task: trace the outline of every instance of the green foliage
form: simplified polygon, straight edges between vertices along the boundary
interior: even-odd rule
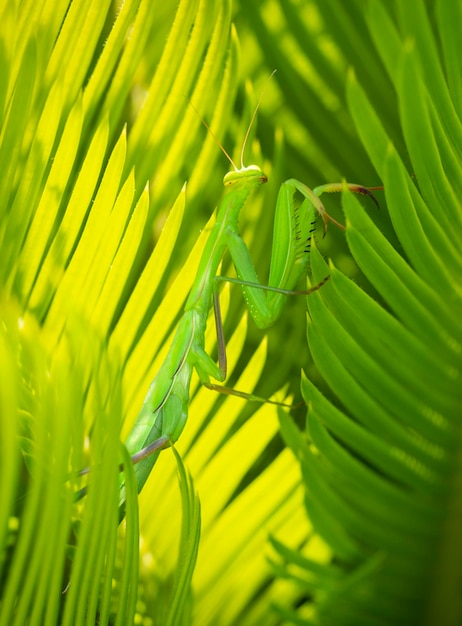
[[[438,19],[433,27],[421,3],[401,3],[397,11],[389,13],[383,4],[371,1],[364,15],[375,47],[388,72],[397,102],[400,130],[406,144],[406,152],[392,142],[381,107],[373,107],[369,86],[350,72],[347,83],[348,105],[361,139],[385,188],[386,205],[397,241],[393,247],[355,198],[345,194],[346,238],[353,257],[379,296],[378,302],[330,264],[331,282],[308,300],[308,341],[315,363],[333,393],[330,401],[306,378],[302,382],[303,395],[309,407],[305,434],[298,431],[282,416],[286,439],[300,460],[305,483],[307,512],[314,527],[332,549],[332,561],[323,568],[309,560],[302,562],[298,554],[274,544],[294,580],[307,579],[306,589],[315,596],[311,614],[304,620],[294,614],[294,622],[319,624],[460,624],[460,557],[462,545],[457,530],[461,517],[460,416],[461,312],[460,271],[461,179],[460,152],[462,127],[456,113],[458,88],[443,76],[443,60],[449,65],[458,30],[449,21],[449,6],[444,1],[434,6]],[[325,277],[327,266],[318,253],[313,257],[313,280]],[[443,42],[447,57],[442,59],[439,43]]]
[[[0,1],[0,167],[0,624],[211,624],[268,625],[288,622],[322,624],[460,623],[460,339],[461,129],[459,115],[462,94],[458,32],[462,17],[458,2],[295,0],[233,3],[202,0],[157,3],[129,0],[123,3],[57,0],[41,3]],[[310,186],[344,179],[368,185],[385,185],[380,211],[345,194],[346,234],[331,227],[312,257],[313,283],[331,272],[331,281],[306,301],[296,299],[267,339],[248,325],[237,288],[222,289],[231,386],[269,397],[284,385],[297,395],[302,365],[306,371],[301,388],[308,407],[306,427],[267,404],[255,407],[237,397],[218,397],[194,381],[189,421],[174,453],[164,452],[138,501],[124,442],[174,332],[221,194],[227,162],[187,101],[191,101],[236,160],[258,93],[274,68],[244,160],[261,164],[271,180],[246,206],[241,225],[262,277],[267,269],[275,197],[281,180],[295,176]],[[119,463],[127,475],[127,517],[118,525]],[[214,323],[208,328],[207,349],[214,352]],[[312,359],[305,345],[304,305],[309,311],[307,336]],[[338,211],[338,199],[327,199],[328,212]],[[282,449],[279,429],[290,448]]]

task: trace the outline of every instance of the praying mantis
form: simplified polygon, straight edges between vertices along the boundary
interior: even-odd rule
[[[211,379],[221,383],[226,379],[226,351],[218,299],[218,285],[221,280],[240,284],[246,305],[257,326],[263,330],[276,322],[282,312],[286,297],[295,294],[311,294],[327,282],[329,276],[308,290],[295,291],[296,283],[308,271],[311,243],[317,218],[322,217],[325,234],[328,220],[343,228],[339,223],[328,214],[320,198],[324,193],[341,191],[345,189],[369,196],[377,203],[369,187],[348,183],[337,183],[324,185],[311,189],[298,180],[288,179],[282,184],[277,197],[268,284],[263,286],[258,278],[248,249],[238,230],[238,218],[248,199],[250,192],[267,182],[267,175],[256,165],[244,166],[245,145],[258,108],[258,103],[249,125],[241,150],[241,167],[238,168],[202,118],[203,122],[234,168],[224,176],[223,182],[227,192],[217,209],[216,220],[205,245],[190,293],[166,358],[152,382],[126,444],[134,465],[138,493],[142,489],[162,449],[174,444],[182,433],[188,416],[191,377],[194,369],[204,385],[216,388]],[[218,352],[218,364],[205,350],[205,334],[208,312],[214,305]],[[218,268],[225,251],[229,252],[238,278],[217,277]],[[294,201],[297,193],[303,200],[298,208]],[[122,482],[121,491],[121,507],[124,503],[124,486]]]

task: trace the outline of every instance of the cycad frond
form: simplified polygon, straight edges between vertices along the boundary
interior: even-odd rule
[[[350,73],[347,93],[351,113],[372,162],[384,184],[387,207],[394,232],[391,243],[352,195],[345,195],[346,235],[351,254],[379,297],[379,303],[331,265],[331,282],[308,299],[308,340],[313,358],[331,391],[332,401],[322,395],[308,379],[303,380],[303,394],[309,407],[305,436],[282,417],[286,438],[300,460],[306,488],[306,506],[311,522],[332,550],[332,562],[321,567],[315,560],[302,561],[298,555],[274,544],[281,557],[290,564],[288,572],[313,595],[313,604],[291,617],[295,623],[346,624],[452,624],[460,621],[460,542],[454,530],[460,523],[460,375],[461,352],[460,233],[460,139],[462,129],[436,40],[445,41],[449,54],[455,28],[438,29],[448,11],[438,2],[441,21],[433,29],[423,4],[408,3],[389,13],[380,2],[370,2],[365,15],[370,34],[387,70],[396,95],[401,125],[394,136],[402,135],[408,153],[392,142],[381,105],[373,105],[368,85]],[[328,268],[318,253],[313,256],[314,281],[324,276]],[[356,76],[362,62],[355,60]]]
[[[217,6],[217,22],[210,27],[202,18],[212,3],[181,2],[168,44],[146,76],[155,112],[145,103],[143,116],[153,114],[143,146],[137,145],[135,127],[128,139],[121,110],[128,106],[138,66],[156,15],[149,2],[127,2],[114,19],[107,6],[55,1],[43,7],[1,7],[5,52],[2,58],[2,127],[0,154],[6,176],[2,177],[1,225],[2,371],[2,478],[9,486],[2,490],[0,547],[2,572],[0,624],[25,623],[132,623],[138,590],[138,502],[130,487],[131,465],[118,444],[123,419],[130,423],[130,410],[123,412],[125,401],[134,411],[148,386],[156,353],[166,336],[148,321],[166,288],[166,268],[179,264],[172,260],[184,212],[186,160],[200,154],[202,142],[192,130],[201,126],[188,104],[192,84],[216,83],[226,74],[224,95],[219,86],[192,95],[208,112],[220,96],[231,108],[236,87],[235,64],[224,65],[230,53],[229,3]],[[171,624],[178,623],[190,598],[190,582],[197,551],[198,507],[184,469],[179,480],[184,492],[184,532],[175,594],[170,597]],[[186,280],[182,289],[169,292],[169,309],[163,308],[167,335],[181,310],[188,284]],[[127,468],[127,518],[123,529],[118,530],[119,462]],[[153,252],[151,242],[158,211],[174,208]],[[79,504],[72,503],[83,483],[77,472],[91,465],[85,497]],[[182,21],[183,42],[198,53],[182,56],[174,28]],[[172,61],[177,64],[175,95],[161,77],[170,74]],[[156,171],[171,159],[176,165],[161,174],[162,185],[156,186]],[[221,42],[221,57],[207,63],[216,40]],[[106,19],[114,23],[103,48],[101,38]],[[151,179],[156,191],[155,211],[147,189]],[[152,137],[153,131],[165,149],[159,150]],[[152,87],[160,81],[165,97]],[[190,260],[193,264],[201,250],[199,245]],[[190,121],[178,133],[181,118]],[[21,472],[20,448],[26,463]],[[136,358],[142,353],[146,358],[143,365]],[[158,123],[163,116],[170,124]]]

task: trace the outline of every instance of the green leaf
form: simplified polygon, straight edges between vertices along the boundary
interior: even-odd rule
[[[319,574],[313,581],[311,564],[274,545],[287,573],[297,572],[298,582],[307,575],[306,592],[314,595],[310,613],[283,611],[295,623],[357,624],[424,623],[454,624],[460,622],[459,581],[460,543],[451,530],[460,523],[460,438],[459,433],[461,361],[460,327],[461,299],[458,277],[460,273],[460,163],[457,140],[461,131],[437,43],[446,37],[430,19],[426,6],[413,2],[394,8],[376,0],[368,3],[367,21],[375,46],[384,62],[396,92],[400,127],[390,130],[385,107],[375,101],[370,84],[349,74],[347,95],[351,113],[368,153],[384,184],[388,214],[395,233],[390,237],[377,218],[350,194],[345,194],[346,236],[352,256],[368,280],[363,290],[330,263],[331,281],[307,299],[309,314],[307,337],[314,360],[326,384],[324,394],[306,377],[301,386],[308,408],[306,431],[297,437],[293,426],[284,425],[283,434],[299,460],[305,481],[307,512],[315,529],[334,553],[329,567],[334,583],[329,587]],[[328,268],[316,249],[312,257],[313,283],[325,277]],[[406,143],[406,155],[394,138],[401,133]],[[356,77],[364,71],[359,58],[355,59]]]
[[[191,583],[198,553],[200,533],[200,504],[198,496],[194,491],[194,487],[191,477],[186,474],[186,470],[178,453],[173,449],[178,466],[179,478],[182,500],[183,513],[178,568],[176,572],[176,580],[174,586],[173,597],[169,605],[169,612],[165,623],[172,626],[176,624],[180,625],[191,619],[186,619],[187,608],[191,601]]]

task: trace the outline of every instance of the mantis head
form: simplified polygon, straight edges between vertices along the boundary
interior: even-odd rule
[[[223,183],[226,187],[237,187],[241,186],[252,187],[267,183],[267,177],[257,165],[251,165],[230,171],[224,176]]]

